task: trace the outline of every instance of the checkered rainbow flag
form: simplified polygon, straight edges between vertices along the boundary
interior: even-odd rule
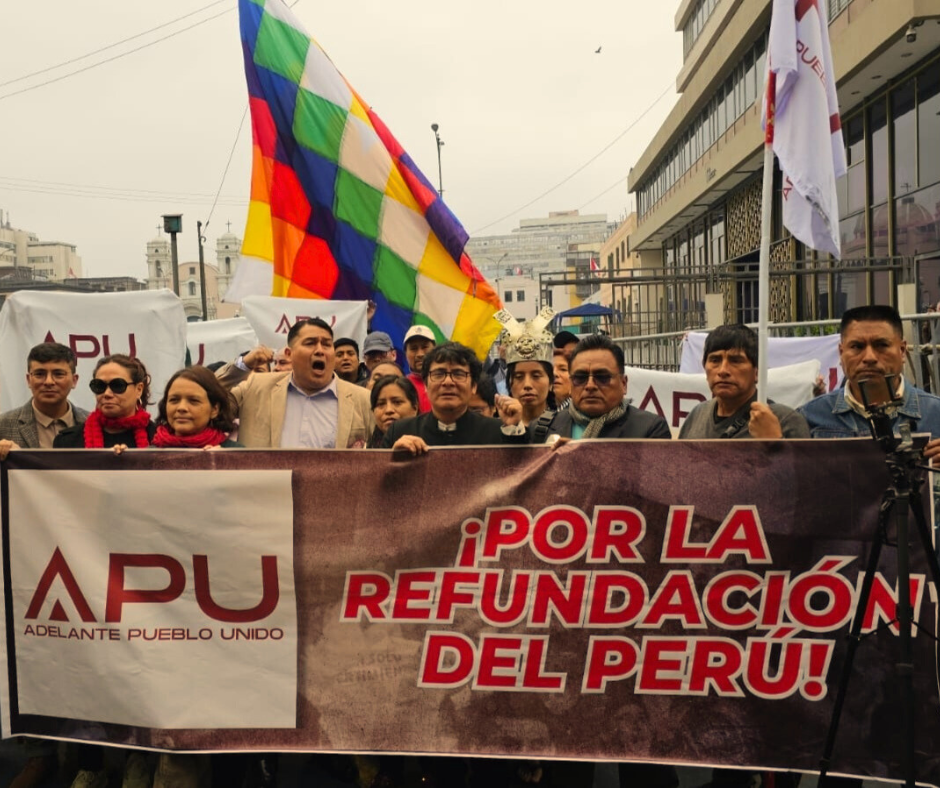
[[[497,295],[463,251],[469,236],[413,161],[365,101],[356,93],[281,0],[239,0],[240,22],[253,131],[253,165],[250,202],[239,270],[229,300],[264,291],[276,296],[341,300],[372,300],[378,305],[371,328],[388,332],[399,347],[405,331],[415,323],[428,326],[440,340],[453,339],[472,347],[482,358],[501,328],[492,316],[501,306]]]

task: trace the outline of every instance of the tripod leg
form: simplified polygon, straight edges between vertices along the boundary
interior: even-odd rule
[[[824,788],[833,750],[855,657],[861,637],[861,632],[881,552],[885,539],[887,518],[894,505],[893,495],[890,499],[886,497],[879,514],[879,522],[876,537],[872,544],[864,578],[849,634],[846,654],[843,664],[823,753],[821,760],[818,787]]]
[[[931,537],[930,529],[926,521],[918,490],[912,490],[910,497],[912,510],[932,581],[939,594],[940,592],[940,564]]]
[[[902,489],[897,496],[894,509],[897,539],[897,565],[898,587],[897,618],[899,629],[898,646],[899,654],[896,671],[899,682],[903,712],[903,754],[902,767],[906,786],[914,788],[915,755],[914,728],[913,655],[912,630],[913,610],[910,600],[909,525],[910,505],[910,490]]]

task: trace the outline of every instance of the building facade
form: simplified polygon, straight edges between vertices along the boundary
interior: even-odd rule
[[[227,291],[237,270],[240,257],[241,240],[231,232],[227,232],[216,240],[215,263],[205,262],[206,304],[209,320],[234,317],[239,314],[240,304],[223,302],[222,299]],[[147,289],[174,289],[170,243],[168,239],[161,235],[148,242],[146,256],[148,274]],[[200,268],[198,260],[178,263],[179,293],[188,320],[194,321],[203,319],[203,310],[200,280]]]
[[[940,0],[819,0],[819,9],[827,15],[849,172],[838,181],[842,261],[818,254],[795,241],[782,225],[780,172],[775,173],[771,259],[771,321],[780,322],[837,318],[846,308],[872,302],[894,303],[897,284],[918,282],[920,310],[940,297]],[[664,283],[655,291],[664,311],[659,330],[675,330],[704,323],[705,294],[721,294],[725,321],[754,322],[757,316],[757,269],[760,241],[762,146],[761,112],[771,0],[682,0],[676,16],[676,29],[682,31],[685,60],[676,81],[680,99],[630,173],[629,189],[636,194],[638,221],[631,241],[645,268],[660,268]]]
[[[24,269],[24,274],[27,278],[38,281],[60,282],[72,278],[82,278],[82,260],[77,254],[76,245],[55,241],[43,241],[33,232],[12,227],[8,211],[5,220],[0,210],[0,267],[9,267],[15,269]]]
[[[544,306],[549,306],[558,311],[577,305],[597,289],[586,282],[591,257],[597,258],[602,244],[617,225],[608,221],[606,214],[581,215],[577,210],[551,212],[547,217],[524,219],[509,234],[473,237],[469,240],[465,250],[481,273],[492,283],[512,277],[521,277],[536,283],[537,294],[533,301],[529,295],[532,317]],[[500,296],[508,310],[521,319],[520,311],[518,301],[508,302],[505,296],[506,288],[499,287]],[[568,283],[569,274],[582,280],[578,285]]]

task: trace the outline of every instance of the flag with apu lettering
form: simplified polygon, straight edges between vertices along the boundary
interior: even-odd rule
[[[501,306],[497,295],[463,251],[469,236],[413,161],[366,102],[352,88],[281,0],[239,0],[240,21],[253,132],[253,165],[249,210],[238,274],[225,298],[234,302],[253,294],[340,300],[373,300],[377,306],[371,328],[387,332],[399,344],[411,324],[427,325],[440,341],[451,339],[465,343],[483,356],[500,330],[492,316]]]
[[[776,75],[776,87],[773,147],[783,175],[783,223],[798,240],[817,250],[840,256],[839,216],[836,182],[847,171],[824,3],[819,0],[774,0],[770,31],[768,69]]]

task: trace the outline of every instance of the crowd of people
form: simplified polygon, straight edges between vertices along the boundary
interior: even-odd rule
[[[216,450],[233,448],[388,449],[418,457],[439,446],[549,444],[556,447],[577,439],[672,439],[670,428],[662,417],[631,405],[622,349],[608,336],[548,332],[548,314],[522,325],[504,313],[498,356],[485,368],[472,350],[456,342],[439,342],[429,327],[415,324],[404,336],[404,368],[388,334],[369,332],[361,349],[355,339],[334,336],[330,324],[316,317],[292,325],[282,350],[259,346],[224,364],[185,367],[171,376],[157,404],[155,421],[148,409],[155,401],[144,360],[118,354],[99,359],[88,383],[96,402],[89,414],[68,399],[79,382],[74,352],[66,346],[47,341],[32,348],[25,362],[31,398],[24,405],[0,415],[0,460],[16,449],[95,448],[117,452],[153,448]],[[756,333],[742,324],[722,326],[708,333],[702,360],[712,399],[695,407],[681,428],[678,439],[769,439],[850,437],[870,434],[863,386],[872,381],[888,384],[892,425],[909,422],[913,431],[930,433],[924,456],[940,455],[940,398],[906,383],[901,376],[906,349],[900,317],[893,307],[873,305],[850,310],[841,318],[839,350],[846,383],[836,391],[814,398],[797,410],[757,399],[758,349]],[[578,763],[575,784],[569,770],[513,763],[511,780],[546,785],[591,784],[593,766]],[[158,765],[155,788],[207,786],[206,768],[187,767],[185,757],[165,756]],[[620,772],[621,786],[678,786],[678,775],[673,767],[623,764]],[[102,788],[107,784],[98,747],[83,748],[74,788]],[[19,788],[39,785],[55,765],[46,744],[31,742],[36,751],[13,786]],[[747,773],[716,770],[713,785],[745,785],[751,778]],[[262,762],[253,785],[276,785],[275,772]],[[397,765],[377,774],[371,784],[395,786]],[[777,785],[796,784],[779,775]]]

